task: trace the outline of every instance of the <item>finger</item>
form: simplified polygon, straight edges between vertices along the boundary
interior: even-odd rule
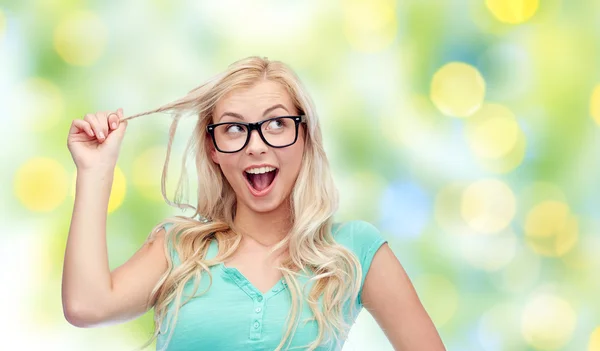
[[[108,123],[111,130],[114,130],[118,128],[119,121],[119,117],[117,113],[113,112],[109,114],[108,119]]]
[[[84,118],[84,120],[88,122],[91,126],[94,133],[99,141],[102,142],[106,139],[106,134],[104,133],[103,132],[101,124],[100,124],[98,119],[97,114],[87,114]]]
[[[79,119],[74,119],[76,120],[73,120],[72,126],[70,130],[70,134],[75,134],[80,132],[83,131],[88,135],[91,137],[94,137],[94,133],[90,124],[87,122],[83,120]]]
[[[103,111],[96,114],[101,130],[105,140],[107,138],[110,132],[110,129],[108,119],[110,115],[111,112],[105,111]]]

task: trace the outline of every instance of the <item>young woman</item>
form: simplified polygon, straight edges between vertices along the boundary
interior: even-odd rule
[[[284,63],[252,57],[233,63],[228,69],[179,100],[152,111],[124,118],[123,111],[94,113],[73,121],[68,135],[68,146],[77,167],[76,198],[65,255],[62,298],[66,318],[74,326],[89,327],[129,320],[155,308],[155,334],[145,347],[156,338],[158,350],[341,350],[350,328],[363,306],[374,316],[396,350],[445,350],[441,340],[400,263],[374,226],[361,220],[333,224],[338,199],[323,146],[319,122],[311,99],[295,74]],[[195,209],[193,216],[175,216],[158,223],[140,250],[124,264],[111,272],[108,268],[106,241],[107,204],[120,147],[129,119],[157,112],[169,112],[175,116],[171,129],[162,181],[165,200],[171,205]],[[164,187],[172,141],[179,119],[190,112],[197,120],[188,149],[195,156],[198,186],[196,206],[167,201]]]

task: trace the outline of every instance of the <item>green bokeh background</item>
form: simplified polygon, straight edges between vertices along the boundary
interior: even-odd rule
[[[236,60],[253,54],[287,62],[297,73],[313,96],[322,124],[326,147],[341,196],[338,220],[365,219],[378,226],[410,276],[449,350],[600,350],[600,285],[598,277],[600,244],[600,90],[600,23],[600,1],[506,1],[508,14],[522,14],[532,7],[534,14],[518,23],[506,23],[490,1],[251,1],[181,1],[115,2],[59,0],[43,1],[0,2],[0,94],[2,175],[0,261],[4,267],[0,295],[4,312],[0,327],[6,349],[73,350],[128,350],[144,342],[152,330],[152,311],[137,320],[104,328],[78,329],[66,323],[61,310],[60,285],[64,250],[73,203],[74,166],[65,144],[70,121],[87,113],[123,108],[127,116],[157,107],[182,96]],[[169,207],[160,196],[160,178],[170,121],[169,115],[157,114],[130,121],[118,165],[122,187],[114,190],[108,222],[108,244],[111,269],[120,266],[138,249],[152,228],[166,216],[183,213]],[[460,117],[441,112],[458,101],[444,96],[439,105],[432,96],[433,77],[451,62],[464,63],[483,78],[484,104],[499,104],[511,111],[522,136],[520,155],[516,143],[504,159],[482,160],[469,137],[469,129],[483,113]],[[368,312],[363,312],[344,350],[393,350]],[[190,118],[178,130],[167,190],[172,199],[180,158],[189,134]],[[490,137],[508,140],[501,130],[492,130]]]

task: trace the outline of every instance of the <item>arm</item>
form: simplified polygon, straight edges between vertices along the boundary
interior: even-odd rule
[[[65,317],[73,325],[80,327],[89,327],[131,319],[144,313],[151,307],[148,302],[151,291],[167,268],[167,264],[164,252],[164,229],[160,232],[155,241],[146,244],[125,263],[111,273],[109,267],[106,240],[106,225],[108,202],[113,179],[113,168],[88,170],[77,174],[75,203],[65,253],[62,282],[62,300]]]
[[[422,305],[410,280],[400,263],[388,245],[384,244],[376,253],[366,277],[362,295],[363,305],[371,314],[385,333],[395,350],[400,351],[416,350],[429,351],[439,351],[446,350],[433,323]]]

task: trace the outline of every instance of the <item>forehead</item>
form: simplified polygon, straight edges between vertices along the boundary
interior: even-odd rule
[[[246,119],[251,119],[262,118],[264,111],[274,105],[279,104],[283,105],[291,114],[295,113],[294,105],[290,95],[283,85],[273,81],[265,80],[259,82],[248,88],[240,88],[232,90],[222,97],[217,103],[215,107],[214,119],[218,119],[224,112],[233,112],[241,115]],[[273,112],[281,111],[285,110],[279,109]]]

